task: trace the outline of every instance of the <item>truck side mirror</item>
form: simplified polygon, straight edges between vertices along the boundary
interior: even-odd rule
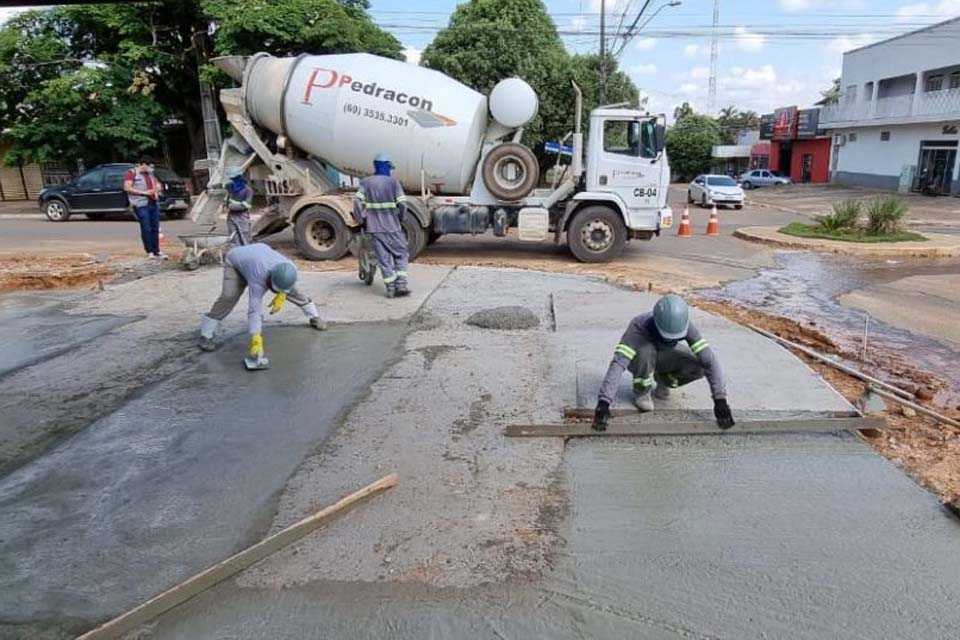
[[[656,150],[657,154],[661,154],[665,148],[665,124],[658,121],[655,127],[655,138]]]

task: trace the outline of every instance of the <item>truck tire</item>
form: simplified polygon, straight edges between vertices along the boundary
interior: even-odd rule
[[[312,205],[301,212],[297,217],[294,232],[296,245],[306,258],[312,260],[338,260],[348,253],[349,230],[340,215],[330,208],[320,205]]]
[[[567,234],[570,250],[579,261],[587,263],[602,263],[612,261],[622,253],[626,245],[627,237],[627,230],[620,213],[605,205],[594,205],[585,207],[576,213],[568,228]]]
[[[402,225],[403,229],[408,241],[409,258],[412,260],[418,256],[423,250],[427,243],[427,237],[426,230],[420,226],[419,220],[413,214],[407,213],[404,217]]]
[[[515,143],[503,143],[493,148],[484,159],[482,165],[482,176],[484,184],[493,196],[503,201],[518,201],[528,195],[535,187],[539,178],[539,164],[533,152],[525,146]]]
[[[430,229],[428,233],[427,244],[428,246],[433,244],[438,241],[443,234],[439,233],[432,229]]]
[[[53,198],[44,203],[44,212],[48,220],[55,222],[66,222],[70,217],[71,213],[67,204],[63,201],[57,198]]]

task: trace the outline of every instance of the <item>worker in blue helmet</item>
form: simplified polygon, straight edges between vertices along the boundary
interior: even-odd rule
[[[632,319],[616,348],[601,387],[593,423],[594,430],[604,431],[622,374],[627,370],[633,375],[634,404],[642,412],[654,411],[654,399],[667,400],[672,389],[705,377],[709,384],[714,404],[714,414],[719,427],[724,430],[731,428],[735,423],[726,398],[725,382],[717,356],[689,317],[689,308],[683,299],[676,295],[670,294],[659,299],[651,312],[642,314]],[[679,345],[682,340],[687,346]]]
[[[297,270],[291,261],[265,244],[256,243],[233,248],[227,254],[224,261],[224,274],[221,294],[210,310],[201,320],[199,347],[206,352],[216,350],[215,335],[221,322],[233,310],[245,289],[249,289],[248,323],[249,343],[248,359],[255,363],[265,362],[262,332],[262,299],[269,290],[275,295],[269,305],[270,314],[277,314],[287,299],[299,307],[309,319],[309,325],[318,330],[324,330],[327,324],[320,319],[316,304],[296,288]]]
[[[354,215],[370,237],[384,281],[387,298],[406,296],[410,294],[408,279],[409,248],[403,226],[406,209],[406,198],[399,181],[390,174],[394,165],[386,154],[380,153],[374,160],[374,175],[362,179],[355,196],[353,208]]]
[[[225,171],[225,176],[230,181],[225,184],[226,192],[226,205],[228,210],[227,219],[227,228],[231,235],[231,244],[236,245],[243,245],[252,243],[251,233],[250,214],[252,207],[254,192],[245,179],[243,173],[239,167],[228,167]]]

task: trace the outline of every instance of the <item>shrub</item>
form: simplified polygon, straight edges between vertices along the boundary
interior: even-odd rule
[[[869,235],[895,234],[904,230],[904,219],[908,211],[907,205],[895,197],[888,197],[875,199],[868,204],[866,212],[867,216],[866,231]]]
[[[850,199],[833,205],[833,210],[830,214],[815,216],[815,220],[820,228],[826,231],[833,231],[852,230],[857,227],[861,213],[861,201]]]

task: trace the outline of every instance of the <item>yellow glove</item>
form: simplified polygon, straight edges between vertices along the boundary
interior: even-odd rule
[[[280,311],[286,299],[287,293],[281,292],[274,297],[269,306],[271,315],[275,314]]]
[[[263,339],[261,334],[255,334],[250,337],[249,356],[255,358],[259,358],[263,356],[264,352],[264,346]]]

